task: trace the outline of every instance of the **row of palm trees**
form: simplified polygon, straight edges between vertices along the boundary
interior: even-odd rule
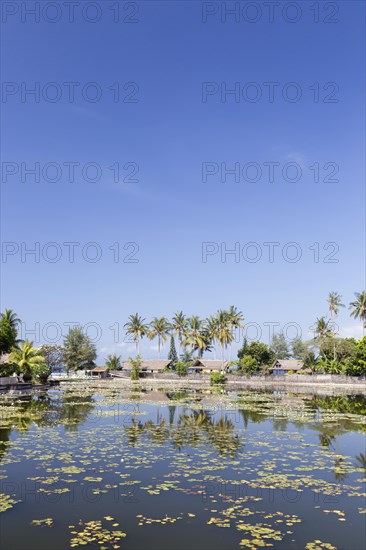
[[[124,327],[127,334],[131,335],[136,345],[137,354],[140,355],[140,342],[145,337],[151,340],[157,338],[158,346],[158,356],[160,360],[161,348],[170,335],[177,339],[178,355],[180,358],[182,347],[184,351],[190,350],[202,356],[205,351],[212,351],[218,343],[221,348],[221,357],[224,362],[225,351],[229,346],[229,361],[231,361],[232,347],[235,329],[243,327],[244,318],[242,312],[237,310],[236,306],[231,306],[228,310],[218,310],[216,314],[203,320],[196,316],[186,317],[182,311],[176,312],[170,322],[166,317],[155,318],[149,323],[137,313],[130,316]],[[338,292],[332,291],[327,297],[328,313],[317,319],[314,330],[316,339],[320,340],[335,335],[334,327],[340,308],[346,307],[342,302],[342,297]],[[350,316],[361,321],[364,329],[366,325],[366,291],[355,292],[355,299],[349,304]]]
[[[234,330],[243,326],[242,322],[244,318],[242,314],[235,306],[231,306],[228,310],[219,310],[215,316],[211,316],[204,320],[200,319],[198,316],[186,317],[182,311],[176,312],[170,322],[166,317],[154,318],[150,323],[146,323],[144,319],[137,313],[130,316],[127,322],[124,326],[126,333],[132,336],[135,342],[137,354],[140,355],[140,342],[145,336],[151,340],[157,338],[158,344],[158,356],[160,360],[161,345],[166,341],[170,335],[177,338],[178,354],[180,358],[182,347],[185,352],[188,348],[193,352],[197,352],[202,356],[205,351],[211,351],[213,347],[217,344],[221,345],[222,357],[222,361],[224,361],[225,350],[229,345],[230,349],[229,361],[231,358],[231,353],[232,343],[234,339]]]

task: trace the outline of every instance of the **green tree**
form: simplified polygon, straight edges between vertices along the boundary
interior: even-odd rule
[[[303,360],[306,355],[307,351],[307,346],[299,337],[294,339],[293,339],[291,343],[291,348],[292,354],[291,352],[292,357],[299,360]]]
[[[174,367],[178,360],[177,352],[176,351],[174,339],[173,335],[171,335],[170,344],[170,348],[168,356],[168,358],[171,362]]]
[[[152,340],[157,337],[158,341],[158,358],[160,359],[161,344],[167,341],[168,334],[171,329],[171,327],[167,319],[165,317],[155,318],[150,322],[149,328],[148,339]]]
[[[280,334],[274,334],[272,340],[271,345],[271,349],[274,355],[277,359],[288,359],[290,356],[289,346],[283,333],[278,333]]]
[[[240,351],[239,349],[238,356],[240,352],[241,357],[248,355],[254,358],[259,366],[263,366],[272,364],[274,360],[274,355],[272,351],[265,343],[257,341],[253,341],[249,345],[245,340],[242,347]],[[242,355],[243,351],[245,355]]]
[[[356,319],[360,319],[362,323],[363,329],[363,335],[366,323],[366,291],[361,292],[356,292],[354,301],[350,303],[349,309],[351,309],[350,315]]]
[[[211,385],[222,384],[226,381],[227,378],[223,372],[212,372],[210,375],[210,383]]]
[[[24,379],[30,380],[32,377],[32,369],[38,365],[45,364],[45,360],[43,356],[38,348],[33,347],[33,342],[26,340],[19,349],[14,347],[10,355],[9,359],[11,363],[15,363],[24,374]]]
[[[345,307],[343,303],[342,302],[342,298],[337,292],[333,291],[331,292],[330,292],[327,299],[328,305],[328,309],[331,320],[333,321],[337,318],[340,306],[341,307]],[[336,346],[334,341],[333,354],[333,358],[335,361],[337,357],[336,352]]]
[[[0,318],[0,354],[9,353],[12,349],[12,348],[17,346],[20,342],[17,337],[18,335],[18,327],[20,323],[20,320],[14,312],[10,309],[5,309],[4,313],[1,313]]]
[[[124,326],[126,330],[126,334],[132,335],[134,342],[135,340],[137,354],[140,355],[140,341],[144,336],[148,335],[148,326],[143,318],[136,313],[129,316],[128,320]]]
[[[32,372],[33,376],[36,376],[42,384],[45,384],[51,374],[52,370],[50,366],[48,364],[44,363],[38,363],[40,364],[35,364],[32,368]]]
[[[188,364],[182,361],[178,361],[175,366],[175,370],[178,375],[180,376],[184,376],[188,374],[188,368],[189,368]]]
[[[106,368],[113,371],[116,370],[122,370],[121,360],[121,356],[117,356],[116,354],[110,354],[112,355],[108,355],[108,356],[105,363]]]
[[[188,325],[188,321],[182,311],[181,311],[174,314],[171,325],[175,335],[177,336],[178,346],[178,357],[180,357],[180,350]]]
[[[238,311],[236,307],[232,305],[229,309],[228,312],[228,321],[230,328],[232,331],[243,327],[242,321],[244,320],[244,317],[241,311]],[[230,343],[229,361],[231,361],[232,351],[232,339]],[[234,336],[233,334],[233,338],[234,340]]]
[[[76,327],[74,328],[70,328],[68,333],[64,340],[64,361],[67,371],[91,368],[95,367],[95,360],[97,356],[95,344],[93,344],[88,336],[84,334],[81,327]]]
[[[322,356],[323,350],[324,345],[329,339],[333,337],[333,332],[331,326],[330,321],[323,316],[319,317],[321,318],[317,318],[314,331],[314,340],[319,346],[319,352]]]
[[[205,335],[204,332],[205,326],[202,320],[197,316],[193,316],[188,319],[188,326],[185,335],[185,339],[183,343],[184,347],[191,347],[192,351],[200,350],[206,347]]]
[[[139,380],[141,369],[142,362],[141,358],[138,354],[136,358],[136,359],[129,358],[129,361],[131,365],[131,379],[134,380]]]
[[[259,366],[257,360],[249,355],[244,355],[240,360],[238,364],[238,371],[241,375],[243,373],[248,374],[252,374],[259,371]]]
[[[224,351],[228,344],[231,344],[234,338],[231,328],[232,328],[230,317],[227,311],[223,310],[218,310],[216,317],[216,339],[219,343],[221,347],[222,353],[222,372],[224,372],[224,366],[225,360]]]

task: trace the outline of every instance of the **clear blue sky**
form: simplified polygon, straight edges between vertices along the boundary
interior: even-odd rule
[[[42,329],[47,323],[58,323],[66,331],[66,322],[98,323],[102,331],[97,343],[100,362],[109,352],[120,351],[125,359],[130,352],[130,344],[113,342],[112,324],[123,325],[136,310],[148,320],[153,316],[170,316],[178,310],[204,317],[234,303],[243,312],[247,322],[260,324],[264,341],[268,341],[268,331],[263,322],[298,323],[305,339],[316,317],[325,313],[327,292],[337,290],[347,304],[364,286],[364,89],[364,2],[337,2],[339,9],[334,15],[319,2],[319,23],[308,2],[297,2],[302,14],[283,12],[284,3],[280,3],[271,23],[264,2],[258,2],[258,22],[247,22],[256,15],[240,3],[239,20],[223,13],[224,3],[140,1],[135,15],[134,4],[121,3],[120,22],[114,22],[109,2],[99,2],[100,15],[88,10],[86,17],[101,17],[94,24],[84,20],[77,6],[72,24],[64,7],[57,22],[49,23],[55,12],[41,13],[38,23],[15,2],[3,12],[2,57],[3,102],[2,107],[2,232],[3,248],[1,308],[12,307],[24,321],[28,331],[38,322],[41,332],[32,339],[43,342]],[[263,173],[257,182],[231,176],[220,182],[221,162],[249,170],[249,180],[259,166]],[[51,162],[62,168],[58,182],[51,182],[52,170],[38,181],[22,170],[21,163],[28,168],[38,162],[41,170]],[[361,336],[360,324],[349,318],[347,309],[340,315],[341,334]],[[115,182],[110,166],[119,162],[123,178],[138,164],[137,182]],[[95,241],[103,257],[94,264],[83,259],[81,247]],[[282,257],[283,246],[296,241],[303,254],[295,264]],[[82,177],[82,167],[91,162],[101,167],[100,181],[91,182]],[[61,259],[54,263],[44,260],[42,249],[49,242],[57,243]],[[299,181],[285,181],[280,172],[292,162],[302,169]],[[233,249],[237,241],[241,254],[238,263],[232,254],[220,259],[221,248]],[[34,248],[40,242],[40,262],[30,255],[22,257],[22,247]],[[144,357],[156,357],[155,343],[145,342],[142,350]],[[216,252],[202,261],[202,242],[218,243],[210,249]],[[66,242],[78,242],[74,262],[70,264]],[[202,181],[202,164],[207,161],[215,173]],[[339,166],[338,182],[323,181],[333,168]],[[120,262],[115,263],[110,245],[120,242]],[[70,181],[65,163],[76,162],[74,182]],[[273,182],[268,179],[268,162],[278,163]],[[66,82],[76,82],[74,102],[69,99]],[[222,91],[233,89],[238,82],[240,97],[220,95]],[[278,242],[271,263],[265,242]],[[39,97],[23,94],[37,83],[40,89]],[[273,102],[268,100],[268,82],[275,82]],[[257,263],[247,261],[258,249],[263,254]],[[210,82],[211,94],[202,96],[203,82]],[[139,251],[133,256],[133,247],[122,249],[128,242],[138,243]],[[98,89],[102,96],[97,102],[88,101]],[[116,81],[120,83],[120,102],[115,100]],[[43,254],[52,258],[57,248],[47,248]],[[314,163],[320,163],[319,182],[315,177]],[[139,263],[122,262],[129,253]],[[315,243],[319,243],[319,262],[315,261]],[[254,92],[262,93],[260,100],[251,102]],[[326,243],[336,243],[337,248],[322,249]],[[289,101],[300,89],[301,99]],[[88,248],[85,252],[92,257],[96,249]],[[249,242],[257,243],[256,248],[245,248]],[[299,15],[298,22],[286,21]],[[134,24],[121,19],[137,19]],[[61,97],[51,101],[61,89]]]

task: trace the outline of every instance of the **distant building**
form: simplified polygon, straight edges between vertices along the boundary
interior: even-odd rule
[[[222,360],[217,360],[205,359],[201,358],[196,360],[190,368],[190,370],[197,372],[209,373],[216,372],[221,372],[223,369],[226,373],[228,366],[228,362],[226,361],[222,362]]]
[[[104,379],[109,377],[109,369],[107,368],[101,367],[97,367],[89,371],[86,371],[90,373],[91,377],[100,379]]]
[[[304,361],[293,359],[284,360],[277,359],[273,363],[269,370],[272,374],[277,375],[283,375],[288,374],[289,371],[293,371],[296,372],[302,369],[304,365]]]
[[[171,360],[142,360],[140,370],[143,373],[154,373],[163,372],[171,364]],[[123,366],[123,371],[132,371],[132,366],[130,361],[124,361]]]

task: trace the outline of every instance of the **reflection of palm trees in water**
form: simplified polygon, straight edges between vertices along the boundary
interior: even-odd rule
[[[128,437],[129,444],[135,445],[137,441],[144,435],[156,444],[163,445],[166,441],[170,440],[174,447],[179,450],[185,445],[194,447],[200,444],[209,444],[221,454],[233,457],[242,445],[238,436],[235,432],[234,423],[223,415],[217,422],[212,418],[210,413],[205,411],[194,411],[188,414],[182,413],[179,417],[177,424],[168,424],[167,421],[158,414],[156,422],[148,420],[144,423],[138,422],[132,418],[131,425],[125,427],[125,431]]]
[[[357,455],[355,457],[359,467],[361,467],[363,470],[364,468],[364,474],[366,478],[366,455],[361,452]]]

